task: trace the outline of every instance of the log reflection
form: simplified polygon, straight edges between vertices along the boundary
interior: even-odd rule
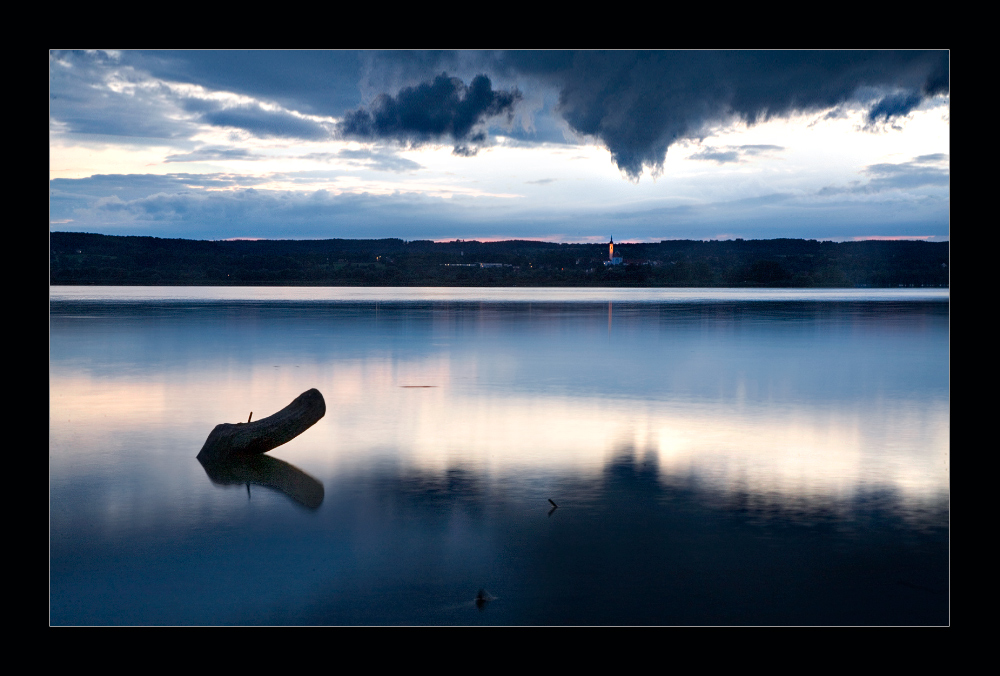
[[[266,455],[261,455],[233,459],[225,462],[207,463],[199,459],[209,478],[215,485],[247,485],[248,495],[250,484],[271,488],[283,493],[308,509],[317,510],[324,500],[325,493],[322,483],[289,463]]]

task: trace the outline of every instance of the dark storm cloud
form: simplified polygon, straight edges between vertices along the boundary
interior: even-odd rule
[[[431,82],[403,88],[395,96],[384,94],[377,97],[371,105],[347,112],[337,128],[342,137],[364,140],[389,139],[411,145],[446,139],[456,142],[455,155],[475,155],[475,146],[486,142],[486,136],[482,127],[488,119],[504,116],[511,121],[514,105],[522,98],[517,88],[509,91],[493,90],[490,79],[484,75],[477,75],[467,86],[458,78],[440,74]]]
[[[895,94],[882,98],[869,110],[867,118],[870,125],[880,122],[887,122],[896,117],[905,116],[920,104],[924,98],[917,92],[908,92],[910,93]]]
[[[832,111],[841,116],[850,107],[864,107],[869,126],[892,126],[932,96],[949,92],[949,53],[945,51],[619,51],[411,52],[218,51],[188,52],[55,53],[50,60],[51,118],[72,132],[163,138],[188,138],[198,129],[192,120],[177,115],[179,97],[163,89],[170,82],[195,84],[217,91],[229,91],[282,105],[284,112],[257,107],[219,109],[208,103],[187,101],[184,109],[211,124],[240,128],[258,135],[310,139],[327,138],[324,126],[291,113],[342,118],[338,131],[349,137],[370,140],[391,139],[407,144],[446,140],[454,142],[458,154],[472,155],[485,141],[485,125],[492,117],[521,118],[523,130],[511,125],[510,135],[523,142],[556,141],[562,130],[596,139],[608,149],[615,164],[633,181],[645,170],[661,171],[668,148],[679,139],[700,138],[714,125],[740,119],[751,124],[801,111]]]
[[[453,147],[453,154],[457,156],[466,157],[472,157],[478,154],[478,147],[460,144]],[[480,135],[479,140],[485,140],[485,135]]]
[[[751,124],[800,111],[830,109],[853,99],[862,88],[891,92],[873,104],[871,115],[882,121],[904,114],[925,98],[948,92],[948,52],[881,52],[660,51],[654,52],[507,52],[498,59],[510,69],[546,81],[559,89],[558,111],[574,131],[597,138],[608,148],[616,165],[635,181],[646,167],[656,173],[661,170],[668,147],[678,139],[697,137],[707,126],[735,116]]]
[[[395,78],[411,82],[423,72],[423,81],[443,69],[463,75],[472,67],[506,82],[515,82],[526,98],[537,95],[538,88],[553,88],[559,93],[555,111],[574,133],[595,137],[608,148],[616,165],[633,181],[647,168],[655,174],[662,169],[668,147],[680,139],[699,137],[711,125],[737,118],[751,124],[804,111],[835,109],[849,103],[867,107],[869,121],[889,122],[908,113],[927,98],[949,92],[949,54],[945,51],[665,51],[643,52],[617,51],[519,51],[511,52],[475,52],[365,53],[369,72],[382,72],[383,76],[368,75],[368,82],[386,84],[389,79],[384,73],[391,72]]]

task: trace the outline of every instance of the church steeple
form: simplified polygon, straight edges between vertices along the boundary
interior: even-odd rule
[[[614,248],[613,235],[609,242],[609,256],[608,260],[603,263],[607,266],[614,265],[619,265],[623,263],[623,259],[622,259],[620,254],[616,257],[614,252]]]

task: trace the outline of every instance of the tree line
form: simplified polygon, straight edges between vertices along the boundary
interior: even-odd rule
[[[61,232],[50,232],[50,283],[54,285],[239,285],[340,286],[612,286],[635,287],[947,287],[949,283],[949,242],[871,240],[841,243],[799,239],[701,241],[695,240],[665,240],[657,243],[615,244],[615,254],[624,257],[622,265],[608,266],[608,244],[567,244],[526,240],[487,242],[455,240],[448,242],[392,239],[264,240],[211,241]]]

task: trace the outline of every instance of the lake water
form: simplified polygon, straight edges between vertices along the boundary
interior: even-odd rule
[[[50,623],[55,624],[329,624],[542,625],[949,624],[949,308],[947,290],[465,289],[52,287],[50,297]],[[269,416],[312,387],[322,392],[328,411],[310,430],[252,463],[209,471],[195,458],[215,424]]]

